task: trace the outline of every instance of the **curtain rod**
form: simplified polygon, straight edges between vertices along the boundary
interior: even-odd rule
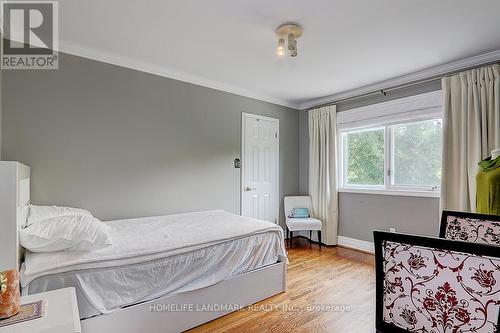
[[[494,61],[478,65],[464,68],[448,72],[447,73],[433,76],[423,79],[403,84],[388,87],[383,89],[377,90],[354,96],[336,100],[334,101],[314,106],[304,110],[307,111],[322,107],[334,105],[339,103],[343,103],[364,98],[381,94],[386,96],[388,92],[396,91],[418,85],[435,81],[440,80],[443,78],[452,76],[465,71],[479,68],[490,65],[499,64],[500,66],[500,61]]]

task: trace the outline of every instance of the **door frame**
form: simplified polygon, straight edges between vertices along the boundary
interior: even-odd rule
[[[240,140],[241,148],[240,191],[240,214],[241,216],[243,211],[244,191],[244,179],[245,163],[244,159],[245,155],[245,140],[246,134],[245,123],[245,119],[250,118],[256,119],[260,119],[277,123],[277,132],[276,149],[277,153],[276,170],[276,219],[275,224],[280,225],[280,200],[281,200],[279,191],[280,187],[280,175],[279,171],[280,167],[280,142],[279,119],[246,112],[241,112],[241,136]]]

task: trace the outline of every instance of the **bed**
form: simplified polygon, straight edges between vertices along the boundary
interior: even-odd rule
[[[192,213],[104,222],[111,227],[113,244],[106,248],[89,252],[77,251],[65,251],[50,253],[27,253],[17,259],[21,269],[22,294],[29,294],[72,286],[76,289],[83,332],[119,331],[123,333],[144,331],[151,332],[177,332],[191,328],[286,290],[286,258],[282,229],[275,224],[220,211],[208,211]],[[18,215],[30,201],[16,202]],[[23,179],[29,179],[24,168]],[[18,191],[22,191],[23,185],[18,185]],[[12,224],[19,227],[17,219]]]

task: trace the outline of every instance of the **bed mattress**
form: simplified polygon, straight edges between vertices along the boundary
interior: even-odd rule
[[[111,227],[112,245],[102,250],[86,252],[27,253],[21,271],[22,294],[31,294],[66,287],[76,287],[80,315],[81,319],[112,312],[124,307],[172,294],[203,288],[248,271],[276,263],[280,257],[285,257],[283,231],[279,226],[268,222],[239,216],[221,211],[211,211],[155,217],[110,221],[104,222]]]

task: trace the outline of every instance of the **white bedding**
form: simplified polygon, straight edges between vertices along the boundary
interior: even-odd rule
[[[21,283],[24,294],[53,289],[75,283],[79,294],[79,305],[83,305],[82,318],[101,313],[107,313],[128,305],[160,297],[170,293],[186,291],[205,287],[241,273],[271,264],[276,262],[279,256],[285,257],[282,229],[273,223],[239,216],[221,211],[203,212],[104,222],[111,227],[110,233],[113,245],[97,251],[81,252],[27,253],[21,272]]]

